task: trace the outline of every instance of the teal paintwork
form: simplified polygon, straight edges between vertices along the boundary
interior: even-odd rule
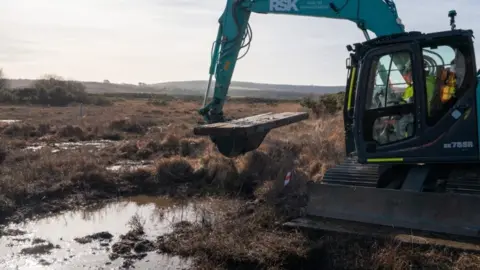
[[[240,50],[250,45],[250,28],[248,23],[251,13],[292,15],[347,20],[354,22],[365,34],[367,29],[374,33],[377,37],[404,32],[405,28],[398,16],[395,4],[392,0],[371,0],[367,1],[355,0],[333,0],[329,1],[313,0],[227,0],[225,9],[219,20],[219,28],[212,52],[210,68],[209,72],[210,76],[207,92],[205,96],[204,106],[199,111],[207,123],[221,122],[225,120],[223,116],[223,106],[226,98]],[[215,81],[213,97],[211,103],[206,103],[213,75],[215,75]]]

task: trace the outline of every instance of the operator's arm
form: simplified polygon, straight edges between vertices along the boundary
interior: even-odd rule
[[[269,14],[281,14],[349,20],[355,23],[362,31],[370,30],[378,36],[404,32],[404,27],[397,15],[396,7],[392,0],[333,0],[329,1],[313,0],[227,0],[226,7],[219,21],[219,28],[211,61],[209,87],[215,73],[215,83],[213,99],[208,105],[204,103],[204,107],[199,111],[208,123],[224,121],[222,110],[238,57],[240,49],[249,45],[250,39],[244,45],[246,38],[252,38],[248,22],[251,12]]]

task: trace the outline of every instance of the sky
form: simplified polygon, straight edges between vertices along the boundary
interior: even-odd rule
[[[186,80],[208,80],[211,46],[216,36],[219,18],[225,6],[225,1],[217,0],[0,0],[0,66],[7,77],[35,79],[47,74],[55,74],[67,79],[87,81],[102,81],[106,79],[116,83],[153,83]],[[237,63],[233,80],[267,83],[318,85],[345,85],[345,60],[348,56],[346,45],[365,40],[361,31],[351,21],[270,14],[252,14],[250,21],[253,32],[253,39],[249,53]],[[480,24],[474,20],[480,17],[480,0],[396,0],[397,9],[407,31],[418,30],[425,32],[449,30],[448,10],[456,9],[458,14],[456,19],[458,28],[471,29],[475,32],[480,31]],[[414,6],[415,2],[421,2],[421,6]],[[477,43],[474,48],[480,49]]]

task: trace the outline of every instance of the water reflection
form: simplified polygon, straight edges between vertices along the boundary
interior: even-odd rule
[[[121,259],[111,262],[108,258],[108,247],[102,246],[97,242],[82,244],[75,242],[75,238],[106,231],[114,236],[112,243],[118,240],[119,236],[126,233],[130,229],[128,224],[133,215],[137,215],[143,219],[147,239],[153,240],[159,235],[170,232],[174,223],[184,220],[192,222],[202,221],[210,211],[204,209],[209,207],[207,202],[180,202],[164,197],[138,196],[107,204],[103,206],[97,206],[75,211],[70,211],[54,216],[42,219],[27,221],[20,224],[7,226],[7,228],[25,230],[25,235],[0,237],[0,265],[9,266],[5,269],[42,269],[67,269],[78,268],[83,269],[104,267],[107,262],[109,268],[121,265]],[[168,256],[158,254],[148,257],[141,262],[143,269],[175,269],[189,264],[185,260],[178,258],[173,259]],[[33,238],[39,238],[60,247],[48,250],[50,253],[35,255],[21,255],[20,251],[24,248],[33,246]],[[50,264],[43,267],[42,264]],[[150,268],[149,264],[154,267]]]
[[[61,150],[71,150],[88,147],[98,150],[117,143],[119,143],[115,141],[105,140],[96,140],[92,141],[72,142],[62,142],[50,144],[44,143],[34,143],[26,147],[25,150],[37,151],[47,147],[53,148],[52,151],[53,153],[57,152]]]

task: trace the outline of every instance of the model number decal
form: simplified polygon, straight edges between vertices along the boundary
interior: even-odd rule
[[[460,142],[455,142],[445,143],[443,146],[443,148],[473,148],[474,146],[473,142],[471,141],[458,141]]]

